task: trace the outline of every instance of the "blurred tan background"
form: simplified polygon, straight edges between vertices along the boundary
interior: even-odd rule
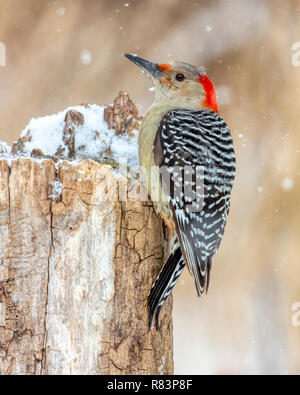
[[[148,90],[152,85],[138,69],[123,57],[124,52],[134,53],[159,63],[174,59],[205,66],[218,91],[221,113],[232,130],[237,156],[238,171],[234,190],[230,218],[221,248],[214,260],[211,286],[207,297],[198,300],[189,274],[185,272],[174,293],[175,372],[179,374],[222,373],[300,373],[300,317],[296,311],[300,296],[299,232],[300,228],[300,126],[300,56],[292,53],[292,45],[300,41],[300,0],[210,0],[56,0],[0,0],[0,42],[5,43],[7,54],[6,67],[0,67],[0,139],[10,143],[15,140],[31,118],[54,113],[69,106],[85,102],[101,104],[111,103],[119,90],[127,90],[137,104],[142,116],[154,97]]]

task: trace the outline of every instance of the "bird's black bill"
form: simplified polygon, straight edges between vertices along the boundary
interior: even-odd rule
[[[165,75],[160,71],[158,64],[153,63],[137,56],[129,54],[125,54],[126,59],[127,58],[138,66],[145,70],[148,73],[157,79]]]

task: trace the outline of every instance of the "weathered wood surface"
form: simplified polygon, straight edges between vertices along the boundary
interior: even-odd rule
[[[52,160],[16,159],[9,165],[6,160],[0,160],[0,374],[173,374],[171,299],[161,313],[161,332],[149,331],[145,303],[152,284],[161,267],[167,238],[161,220],[155,215],[151,202],[118,202],[118,187],[113,170],[90,159],[73,164],[62,162],[56,165]],[[53,183],[59,180],[62,184],[62,195],[50,198]],[[106,182],[117,187],[105,189]],[[110,192],[110,199],[103,199]]]

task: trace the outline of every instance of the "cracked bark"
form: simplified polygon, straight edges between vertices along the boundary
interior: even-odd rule
[[[168,236],[160,219],[156,216],[151,203],[126,201],[118,202],[118,185],[112,169],[91,160],[80,161],[75,164],[64,162],[57,165],[51,160],[17,159],[12,162],[11,169],[4,159],[0,163],[0,374],[173,374],[171,298],[161,313],[161,331],[148,331],[147,325],[146,298],[163,262]],[[51,183],[58,178],[64,186],[62,196],[54,200],[50,199]]]

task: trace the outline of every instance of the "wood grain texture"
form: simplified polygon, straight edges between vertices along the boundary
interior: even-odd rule
[[[150,202],[118,202],[118,180],[111,168],[91,160],[79,161],[72,163],[66,161],[55,164],[52,160],[16,159],[9,166],[6,160],[0,160],[0,374],[173,374],[171,299],[167,302],[161,316],[161,331],[148,330],[146,298],[163,262],[168,236],[160,218],[157,217]],[[62,182],[62,195],[50,198],[53,181]]]

